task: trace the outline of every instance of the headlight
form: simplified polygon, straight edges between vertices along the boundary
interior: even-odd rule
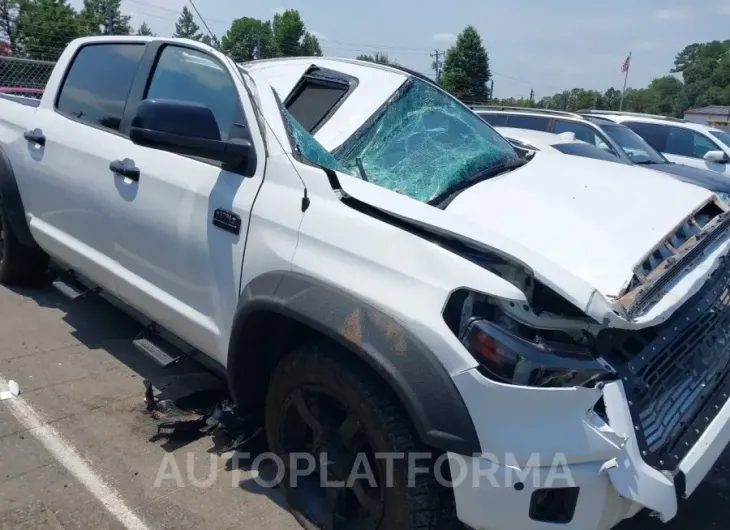
[[[482,319],[475,319],[468,326],[463,337],[463,344],[479,362],[484,375],[499,382],[523,386],[554,387],[584,386],[602,377],[612,373],[609,367],[592,357],[589,349],[576,346],[532,342],[516,336],[493,323]]]
[[[715,194],[724,202],[729,205],[730,205],[730,193],[725,193],[719,192]]]
[[[601,328],[600,324],[539,282],[531,282],[535,301],[540,303],[538,313],[527,304],[518,304],[466,289],[453,291],[444,308],[444,321],[480,365],[480,371],[485,377],[507,384],[538,387],[569,387],[594,385],[600,379],[614,379],[616,374],[609,364],[596,354],[594,341],[596,334]]]

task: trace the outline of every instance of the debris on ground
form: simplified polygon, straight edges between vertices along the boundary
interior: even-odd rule
[[[157,433],[151,440],[155,441],[163,439],[172,444],[185,444],[209,435],[214,440],[214,452],[221,454],[238,449],[260,435],[262,431],[261,425],[238,416],[236,405],[222,395],[220,391],[212,390],[196,392],[176,399],[156,399],[150,380],[144,380],[145,389],[144,400],[146,409],[157,422]]]
[[[8,381],[8,391],[0,391],[0,400],[4,400],[9,399],[16,397],[20,394],[19,384],[13,380]]]

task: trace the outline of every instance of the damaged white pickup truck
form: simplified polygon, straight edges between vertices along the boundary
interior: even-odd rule
[[[283,482],[291,509],[301,522],[321,528],[441,529],[459,522],[484,530],[606,530],[645,507],[667,522],[677,514],[678,499],[691,495],[730,440],[730,319],[729,208],[708,191],[643,169],[541,152],[526,160],[478,116],[426,79],[405,70],[350,60],[303,58],[238,64],[209,46],[188,40],[117,37],[76,40],[63,52],[40,101],[10,96],[0,98],[1,281],[8,283],[30,280],[45,272],[50,255],[66,271],[54,284],[72,299],[92,289],[122,302],[147,326],[134,344],[164,366],[193,354],[226,374],[233,398],[244,416],[264,424],[270,448],[281,456],[302,452],[319,456],[328,478],[349,479],[357,455],[365,455],[376,480],[347,480],[344,487],[323,487],[320,481]],[[420,453],[449,457],[451,485],[443,485],[443,469],[414,473],[412,460],[394,457]],[[563,468],[555,475],[547,471],[558,456]]]

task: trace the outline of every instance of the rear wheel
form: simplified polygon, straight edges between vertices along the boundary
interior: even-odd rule
[[[4,207],[0,203],[0,282],[7,285],[32,283],[40,280],[48,269],[49,257],[43,251],[25,246],[19,241],[10,224]]]
[[[281,457],[284,467],[282,486],[294,517],[307,529],[346,530],[441,530],[457,528],[453,492],[436,481],[432,473],[415,474],[409,481],[407,453],[432,453],[432,463],[438,455],[422,445],[404,409],[390,389],[366,367],[336,346],[325,343],[303,347],[285,357],[276,369],[269,387],[266,409],[266,431],[271,450]],[[315,469],[304,476],[301,472],[309,469],[304,456]],[[420,458],[417,465],[425,467],[429,461]],[[294,466],[300,471],[293,482]]]

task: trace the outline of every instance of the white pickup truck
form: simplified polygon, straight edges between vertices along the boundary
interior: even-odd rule
[[[366,455],[377,480],[348,480],[345,487],[327,488],[318,482],[283,485],[292,511],[309,528],[442,529],[459,523],[486,530],[607,530],[646,507],[665,522],[675,517],[679,499],[692,494],[730,440],[730,279],[728,206],[708,191],[644,169],[545,153],[523,158],[494,129],[430,81],[404,69],[343,59],[297,58],[237,64],[213,48],[194,41],[137,37],[92,38],[73,41],[58,61],[40,101],[11,96],[0,97],[1,282],[29,281],[45,272],[50,257],[65,271],[54,284],[72,299],[91,290],[102,291],[141,318],[143,331],[134,344],[163,366],[192,354],[227,374],[231,394],[243,416],[264,425],[271,451],[284,455],[300,452],[321,456],[328,477],[349,478],[356,455]],[[411,458],[378,458],[427,452],[435,465],[446,454],[451,481],[444,485],[442,468],[414,474]]]

